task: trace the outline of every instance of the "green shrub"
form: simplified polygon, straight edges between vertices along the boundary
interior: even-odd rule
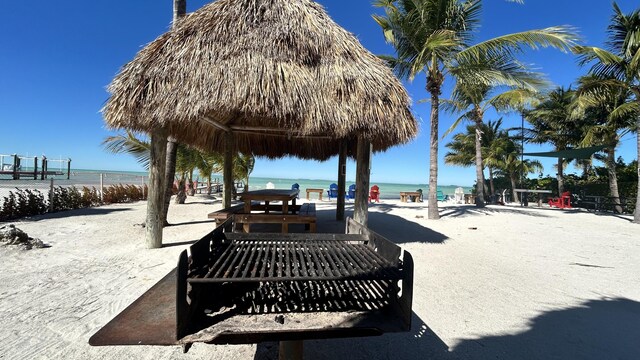
[[[4,197],[2,207],[0,210],[0,221],[5,221],[23,217],[31,216],[45,213],[47,209],[43,194],[37,190],[21,189],[16,189],[16,193],[10,191],[8,197]]]

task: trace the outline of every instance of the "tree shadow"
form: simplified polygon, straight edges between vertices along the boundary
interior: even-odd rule
[[[389,213],[392,207],[387,208],[383,208],[382,211],[369,212],[368,217],[368,227],[372,230],[397,244],[412,243],[427,243],[442,244],[449,238],[445,235],[421,225],[415,222],[409,221],[400,216],[394,215]],[[344,233],[345,229],[345,221],[337,221],[335,218],[336,214],[335,209],[317,210],[318,224],[318,232],[323,233]],[[345,211],[345,217],[353,217],[353,211],[349,209]]]
[[[412,326],[410,332],[394,333],[387,333],[380,336],[332,339],[308,340],[304,341],[304,359],[348,359],[352,360],[367,359],[449,359],[447,346],[428,326],[417,314],[412,313]],[[254,360],[273,360],[278,359],[278,342],[266,342],[257,344]]]
[[[192,221],[188,222],[176,223],[170,223],[167,225],[164,226],[166,227],[171,227],[188,225],[203,224],[207,223],[211,223],[215,224],[215,220],[211,219],[213,220]]]
[[[163,248],[172,247],[182,246],[187,245],[191,245],[198,241],[199,240],[188,240],[190,241],[173,242],[167,243],[163,243],[162,246]]]
[[[120,212],[133,210],[130,208],[118,208],[96,207],[86,208],[62,211],[51,213],[44,214],[26,218],[17,219],[16,221],[32,222],[36,222],[44,220],[52,219],[56,219],[79,216],[92,216],[103,215]]]
[[[473,205],[460,205],[456,206],[448,206],[440,208],[440,217],[446,217],[459,218],[473,216],[483,216],[495,214],[514,214],[535,217],[547,218],[551,216],[547,215],[542,211],[556,211],[552,209],[536,208],[535,211],[520,210],[516,208],[504,207],[488,206],[480,208]]]
[[[456,358],[473,359],[629,359],[640,359],[640,303],[626,298],[604,298],[597,300],[589,300],[578,306],[566,309],[549,311],[536,317],[529,322],[530,329],[522,333],[492,336],[463,340],[451,350]]]
[[[364,359],[448,359],[483,359],[584,359],[588,360],[615,359],[640,359],[640,303],[626,298],[604,298],[597,300],[590,300],[574,307],[546,312],[532,319],[529,324],[530,329],[521,333],[481,337],[463,340],[451,348],[421,319],[413,312],[411,331],[403,333],[388,333],[379,337],[309,340],[304,342],[304,359],[330,359],[347,358],[351,360]],[[278,343],[262,343],[258,345],[254,359],[259,360],[277,359]]]

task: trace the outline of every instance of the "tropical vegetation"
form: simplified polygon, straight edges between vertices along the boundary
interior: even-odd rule
[[[480,25],[482,0],[377,0],[374,5],[384,8],[385,16],[373,15],[376,21],[382,29],[386,40],[395,47],[396,55],[383,57],[400,77],[412,80],[420,73],[426,74],[426,90],[430,95],[431,108],[430,123],[430,148],[429,203],[428,218],[439,219],[436,199],[437,177],[439,112],[443,85],[446,76],[453,76],[456,80],[457,99],[465,102],[466,106],[460,107],[478,127],[482,121],[481,103],[487,100],[490,92],[497,87],[504,86],[516,89],[536,90],[541,81],[515,60],[515,56],[526,48],[551,47],[566,50],[573,45],[577,37],[566,27],[553,27],[510,34],[473,44],[474,36]],[[480,145],[481,134],[477,131],[476,150],[476,165],[479,170],[482,165]],[[483,200],[480,196],[477,201],[478,206],[483,206]],[[477,189],[482,193],[482,186]]]

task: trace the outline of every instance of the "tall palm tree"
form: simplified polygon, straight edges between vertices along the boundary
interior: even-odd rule
[[[482,154],[483,120],[485,113],[490,107],[500,111],[522,108],[533,99],[538,87],[545,85],[540,74],[530,72],[508,56],[497,56],[493,58],[483,58],[471,64],[459,64],[453,68],[452,72],[456,78],[456,82],[451,101],[445,102],[445,108],[451,112],[462,113],[447,132],[451,131],[463,120],[471,121],[475,126],[475,156],[477,184],[475,205],[483,208],[485,196],[484,191],[483,170],[484,166]],[[476,69],[493,69],[497,76],[503,77],[499,81],[526,87],[526,89],[522,88],[509,89],[494,96],[491,94],[503,88],[480,82],[475,81],[474,72],[468,71],[464,68],[471,65]]]
[[[622,212],[617,179],[615,149],[618,145],[621,138],[630,132],[634,125],[635,120],[638,115],[631,113],[623,113],[612,116],[611,113],[622,104],[628,102],[632,94],[624,89],[608,88],[598,94],[599,99],[597,104],[588,106],[584,112],[580,111],[575,112],[573,116],[578,116],[587,120],[590,126],[586,127],[582,141],[582,145],[588,146],[597,145],[604,145],[608,146],[604,150],[606,156],[600,159],[605,163],[608,175],[610,194],[614,201],[615,209],[618,213]],[[601,80],[601,78],[590,76],[581,77],[579,84],[587,86],[592,82]]]
[[[165,175],[165,185],[166,185],[164,197],[164,206],[160,215],[165,226],[168,225],[167,216],[173,189],[173,183],[175,178],[177,153],[178,149],[178,144],[174,137],[167,137],[167,147]],[[173,19],[172,26],[175,27],[179,20],[186,15],[186,0],[173,0]]]
[[[400,77],[412,80],[420,73],[425,73],[427,79],[426,90],[430,95],[431,108],[430,123],[430,152],[429,199],[428,219],[439,219],[436,199],[438,150],[438,126],[440,98],[443,83],[449,67],[454,60],[469,62],[481,56],[488,55],[514,54],[522,50],[525,45],[530,47],[547,46],[562,48],[572,44],[575,38],[567,29],[557,27],[502,36],[471,46],[474,33],[478,31],[481,6],[481,0],[376,0],[374,5],[385,9],[385,16],[374,15],[374,19],[382,29],[386,40],[395,47],[396,57],[383,57]],[[492,84],[495,80],[491,71],[475,71],[476,79]]]
[[[543,144],[549,143],[553,145],[555,151],[561,150],[565,150],[570,146],[576,146],[581,142],[583,133],[584,117],[576,117],[572,115],[574,103],[573,103],[575,92],[570,88],[566,89],[562,87],[558,87],[543,96],[542,101],[532,109],[524,112],[525,119],[531,124],[531,128],[525,131],[525,136],[530,143]],[[558,158],[557,163],[557,177],[559,194],[564,193],[564,177],[563,173],[565,165],[568,159]]]
[[[512,195],[515,202],[519,202],[519,199],[516,191],[518,178],[522,174],[534,173],[543,171],[543,166],[539,161],[526,159],[527,160],[522,161],[520,154],[522,150],[521,146],[515,142],[513,138],[509,135],[508,131],[501,131],[494,142],[499,143],[498,147],[503,154],[497,158],[496,166],[498,169],[498,173],[509,178],[512,189]]]
[[[475,165],[476,153],[476,129],[475,125],[467,125],[465,133],[459,133],[454,136],[452,141],[445,145],[450,151],[445,155],[444,159],[446,164],[468,167]],[[482,150],[483,168],[487,167],[489,172],[490,193],[495,194],[494,177],[494,172],[503,154],[500,141],[496,141],[499,135],[502,123],[502,119],[495,121],[490,121],[486,124],[482,124]]]
[[[619,103],[617,107],[610,112],[609,117],[613,118],[631,114],[636,118],[635,124],[632,130],[637,131],[640,127],[640,35],[640,9],[636,9],[628,14],[624,13],[614,1],[613,6],[613,15],[607,30],[608,38],[606,49],[594,47],[582,46],[576,47],[576,52],[581,55],[580,64],[593,64],[590,70],[591,74],[597,77],[599,81],[584,83],[580,92],[580,97],[583,105],[597,103],[603,98],[602,93],[606,93],[608,89],[616,89],[629,92],[633,95],[625,102]],[[634,218],[634,223],[640,224],[640,183],[639,181]],[[640,136],[637,136],[637,153],[640,158]],[[638,170],[640,173],[640,164]]]

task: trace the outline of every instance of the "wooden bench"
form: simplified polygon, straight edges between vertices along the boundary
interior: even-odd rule
[[[227,209],[223,209],[212,212],[208,214],[208,219],[215,219],[217,227],[235,214],[243,212],[244,207],[244,203],[239,203]]]
[[[305,229],[310,232],[315,233],[317,229],[316,224],[317,220],[315,203],[306,203],[301,205],[295,214],[268,214],[264,213],[256,214],[247,214],[239,212],[234,214],[234,222],[237,224],[243,224],[244,231],[248,233],[249,231],[250,224],[263,224],[267,223],[282,224],[282,233],[288,233],[288,224],[305,224]]]

